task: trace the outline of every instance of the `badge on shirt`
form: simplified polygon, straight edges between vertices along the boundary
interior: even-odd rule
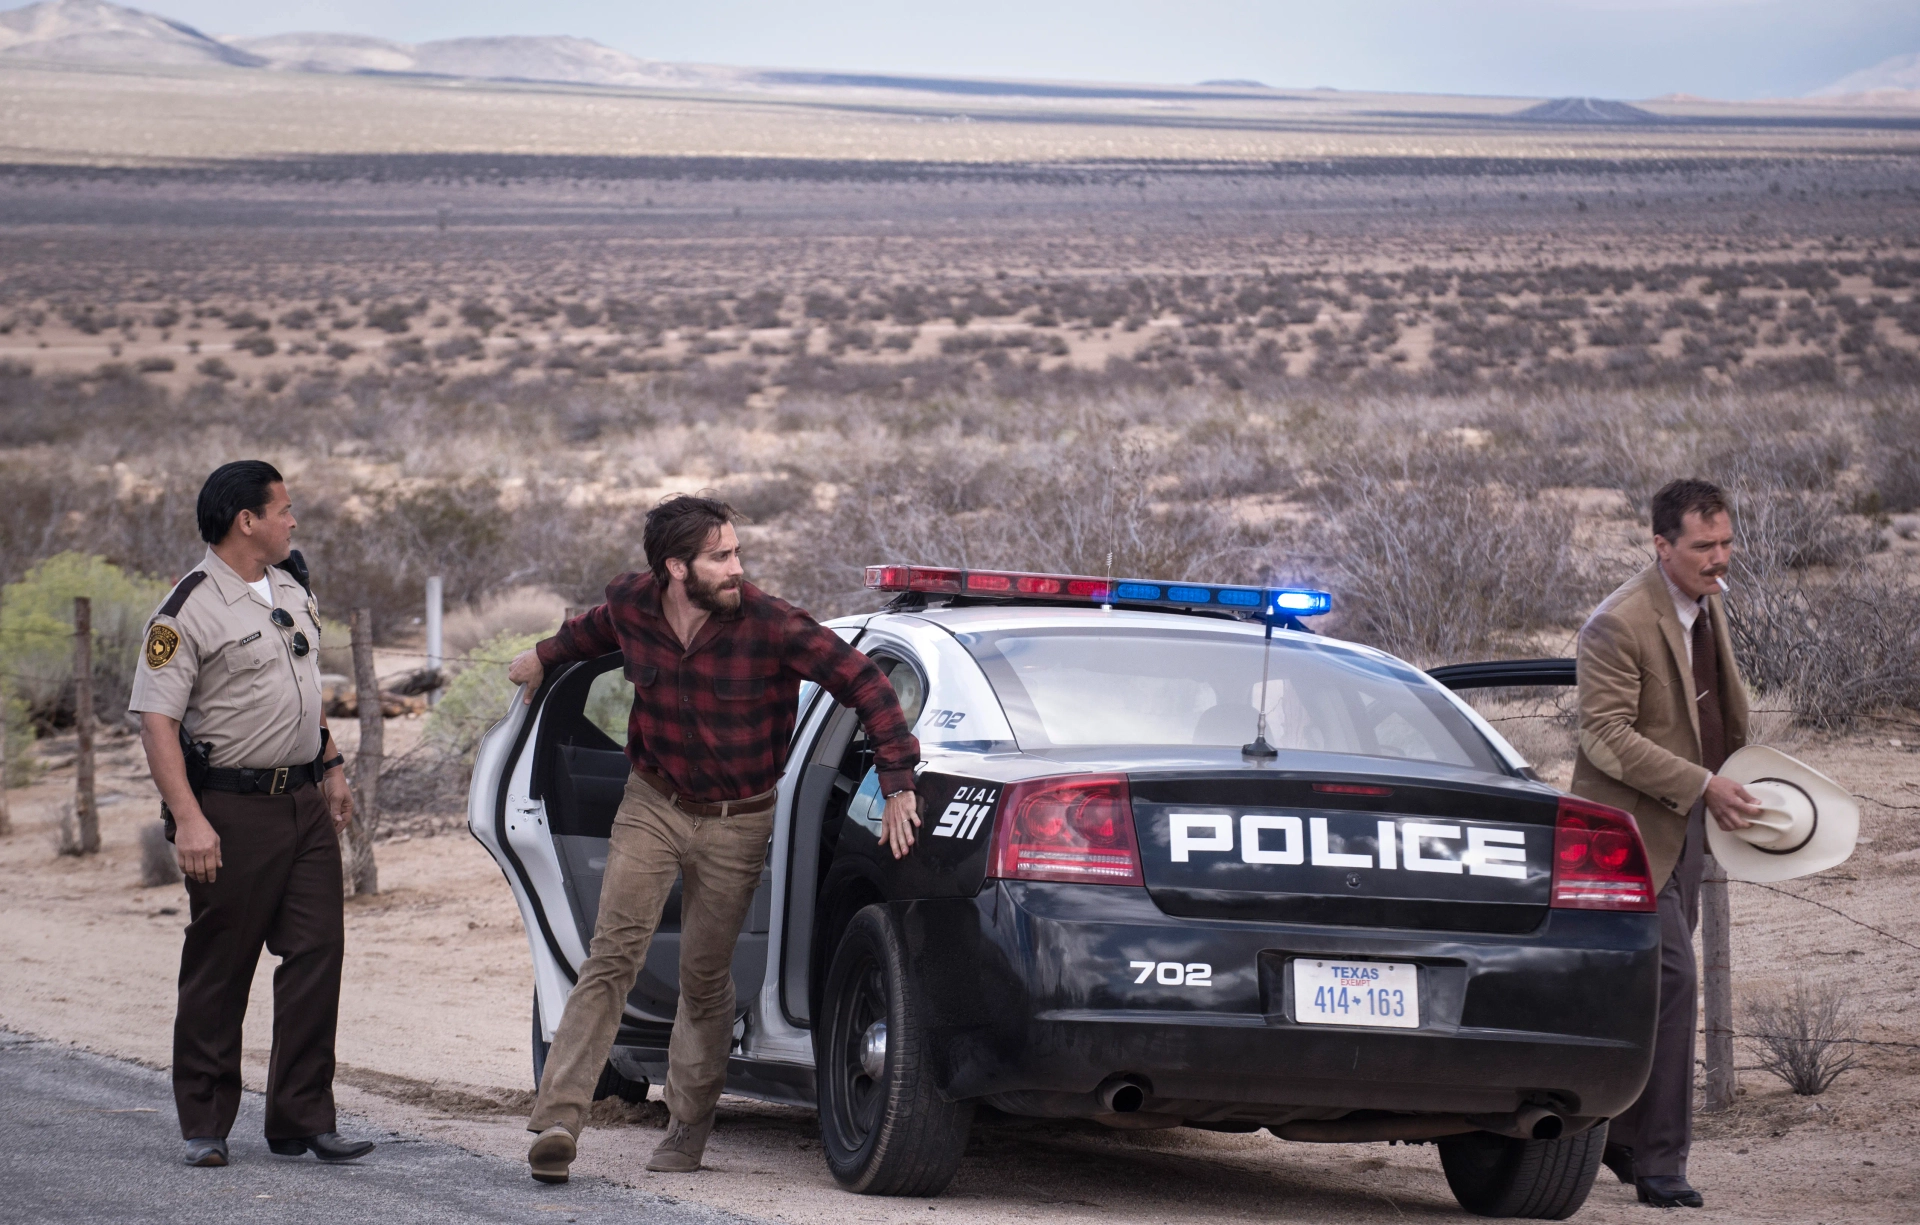
[[[308,598],[306,608],[309,618],[315,629],[316,638],[321,635],[321,621],[316,602],[312,597]]]
[[[175,655],[180,641],[178,633],[170,627],[156,624],[151,627],[145,643],[144,652],[145,661],[151,669],[158,669],[167,665]]]

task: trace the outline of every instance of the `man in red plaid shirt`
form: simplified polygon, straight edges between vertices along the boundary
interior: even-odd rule
[[[730,1052],[734,1007],[731,961],[771,837],[777,785],[792,735],[800,682],[810,679],[857,713],[868,733],[886,802],[881,838],[898,858],[908,852],[919,824],[913,774],[920,750],[888,681],[872,663],[804,612],[745,583],[731,507],[712,499],[682,495],[667,500],[648,514],[643,541],[650,572],[619,575],[607,587],[607,599],[512,661],[508,673],[531,701],[548,667],[620,651],[635,691],[627,747],[632,770],[614,823],[594,936],[552,1043],[528,1129],[538,1133],[528,1156],[534,1179],[565,1182],[597,1080],[676,875],[683,879],[679,1004],[670,1045],[665,1099],[672,1115],[668,1133],[647,1163],[651,1171],[684,1172],[699,1169]]]

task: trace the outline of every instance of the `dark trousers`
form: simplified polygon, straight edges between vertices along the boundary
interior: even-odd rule
[[[1657,897],[1661,929],[1661,976],[1653,1063],[1647,1084],[1635,1104],[1610,1123],[1609,1142],[1632,1148],[1635,1177],[1685,1176],[1690,1148],[1695,1060],[1698,976],[1692,938],[1699,922],[1699,896],[1704,856],[1704,800],[1690,811],[1686,841],[1673,873]]]
[[[200,805],[221,840],[221,863],[211,884],[186,882],[191,908],[182,954],[174,1038],[173,1081],[182,1137],[227,1137],[241,1097],[242,1026],[261,946],[282,959],[275,972],[273,1032],[267,1089],[265,1133],[269,1139],[299,1138],[334,1130],[334,1048],[343,947],[343,885],[338,841],[320,788],[310,784],[280,796],[204,793]]]

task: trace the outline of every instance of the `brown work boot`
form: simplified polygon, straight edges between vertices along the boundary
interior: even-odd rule
[[[547,1183],[566,1183],[569,1178],[569,1168],[577,1153],[576,1138],[562,1126],[555,1125],[540,1132],[529,1150],[530,1175],[536,1180]]]
[[[696,1125],[685,1124],[676,1119],[671,1122],[666,1135],[648,1160],[646,1167],[651,1172],[692,1172],[700,1169],[704,1149],[713,1125],[712,1114],[703,1122]]]

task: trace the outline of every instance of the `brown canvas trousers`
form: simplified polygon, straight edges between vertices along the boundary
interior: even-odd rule
[[[334,1099],[335,1037],[344,942],[342,872],[338,841],[321,789],[310,784],[277,796],[206,791],[200,798],[202,810],[220,838],[222,863],[210,884],[186,881],[191,913],[182,950],[173,1051],[173,1084],[182,1138],[228,1136],[242,1095],[240,1036],[261,946],[282,959],[274,974],[273,1032],[266,1095],[265,1135],[270,1139],[302,1138],[335,1130]]]
[[[1648,1080],[1638,1101],[1610,1123],[1609,1142],[1632,1148],[1635,1177],[1685,1176],[1690,1151],[1696,1040],[1698,978],[1693,939],[1699,920],[1699,897],[1704,868],[1704,798],[1690,811],[1685,842],[1677,865],[1656,899],[1661,929],[1661,972],[1653,1060]]]
[[[759,808],[713,816],[691,816],[631,773],[614,822],[593,939],[551,1045],[528,1130],[539,1132],[556,1125],[579,1137],[600,1075],[611,1049],[625,1002],[646,956],[677,874],[683,879],[678,1008],[671,1038],[665,1099],[674,1121],[696,1127],[709,1119],[723,1087],[731,1047],[735,1000],[731,965],[736,942],[760,878],[773,825],[773,797]]]

